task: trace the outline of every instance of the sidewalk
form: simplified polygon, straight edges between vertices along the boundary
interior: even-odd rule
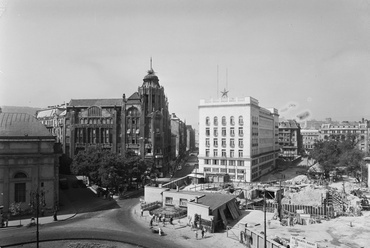
[[[21,220],[12,220],[8,222],[8,227],[4,227],[4,228],[8,228],[21,227],[29,225],[31,223],[31,219],[23,219]],[[43,217],[39,217],[39,225],[47,224],[55,222],[53,216],[47,216]],[[74,214],[70,214],[58,215],[57,217],[57,221],[64,221],[73,218],[76,214],[75,212]],[[36,218],[35,216],[34,221],[36,224]]]

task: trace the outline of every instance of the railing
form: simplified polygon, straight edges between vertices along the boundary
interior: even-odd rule
[[[157,202],[146,203],[142,203],[141,205],[141,209],[144,210],[150,210],[148,211],[159,208],[162,206],[162,202],[156,201]]]

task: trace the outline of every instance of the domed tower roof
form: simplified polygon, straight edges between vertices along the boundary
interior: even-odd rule
[[[147,83],[154,83],[154,85],[159,87],[159,80],[157,76],[155,74],[154,70],[151,68],[152,69],[148,70],[148,74],[144,77],[143,82],[144,80],[144,84]]]

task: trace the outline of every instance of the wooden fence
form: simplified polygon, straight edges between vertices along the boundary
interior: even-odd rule
[[[332,206],[326,206],[326,208],[322,206],[316,206],[318,207],[313,206],[299,205],[286,204],[282,204],[282,210],[289,211],[287,212],[296,213],[298,209],[299,210],[304,210],[304,214],[309,214],[317,216],[324,216],[333,217],[335,216],[334,209]],[[272,212],[272,213],[278,208],[278,204],[276,203],[267,203],[266,206],[266,211],[268,212]],[[248,205],[248,209],[260,210],[264,210],[262,205],[255,206],[251,205]]]

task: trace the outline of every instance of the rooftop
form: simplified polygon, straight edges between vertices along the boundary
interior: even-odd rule
[[[22,113],[0,113],[0,136],[31,136],[33,137],[38,136],[53,137],[48,131],[46,127],[38,121],[35,117],[28,114]]]

